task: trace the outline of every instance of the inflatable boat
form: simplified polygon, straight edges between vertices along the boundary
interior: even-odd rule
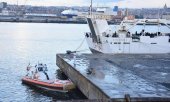
[[[50,80],[42,81],[37,79],[33,79],[29,77],[26,76],[22,78],[22,83],[26,84],[40,88],[51,91],[67,92],[70,90],[75,88],[74,84],[69,80],[58,80],[60,79],[54,80]]]
[[[69,80],[64,80],[54,79],[50,79],[49,75],[48,77],[48,73],[47,70],[48,72],[47,66],[46,64],[38,63],[37,65],[33,66],[32,66],[29,64],[26,69],[27,71],[26,77],[25,75],[22,79],[22,83],[26,84],[40,88],[51,91],[53,91],[68,92],[70,90],[75,88],[75,85]]]

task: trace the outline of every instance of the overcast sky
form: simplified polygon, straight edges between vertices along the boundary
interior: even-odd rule
[[[93,0],[94,3],[92,4],[95,6],[107,6],[112,7],[116,5],[117,5],[122,8],[162,8],[165,4],[166,3],[169,8],[170,6],[170,0]],[[19,5],[24,4],[28,5],[45,6],[89,6],[90,4],[90,0],[4,0],[0,0],[0,2],[6,2],[10,4],[17,4],[17,1]]]

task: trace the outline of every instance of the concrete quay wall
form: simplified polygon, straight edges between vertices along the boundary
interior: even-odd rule
[[[60,55],[57,55],[57,66],[70,78],[73,82],[81,91],[88,99],[102,99],[109,100],[109,96],[108,96],[100,90],[97,86],[92,83],[87,79],[79,72],[72,67],[71,65],[64,61]]]

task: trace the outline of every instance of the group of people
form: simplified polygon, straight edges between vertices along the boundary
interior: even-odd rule
[[[37,65],[33,66],[30,65],[30,63],[27,67],[27,72],[26,76],[27,76],[33,79],[40,79],[45,80],[45,79],[49,80],[49,77],[47,73],[48,69],[47,71],[47,65],[46,64],[38,63]]]
[[[162,33],[161,32],[157,32],[153,33],[145,32],[145,30],[143,30],[139,33],[138,34],[136,30],[135,35],[144,36],[150,36],[151,38],[157,36],[162,36]]]

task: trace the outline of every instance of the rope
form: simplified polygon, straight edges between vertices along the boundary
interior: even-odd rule
[[[77,47],[75,51],[78,52],[77,49],[78,51],[79,47],[80,49],[83,44],[85,40],[85,37],[83,40],[78,47]]]

